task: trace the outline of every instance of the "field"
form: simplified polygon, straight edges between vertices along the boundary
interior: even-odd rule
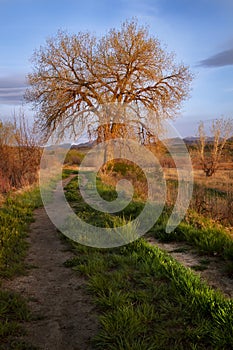
[[[212,178],[206,178],[203,172],[194,163],[194,173],[195,183],[192,201],[185,217],[175,230],[169,234],[164,231],[175,200],[177,192],[177,181],[175,168],[169,167],[164,168],[167,185],[167,203],[159,219],[144,237],[122,247],[107,249],[90,248],[62,237],[68,250],[74,255],[64,262],[64,266],[73,271],[78,281],[85,278],[85,291],[94,303],[99,322],[98,331],[90,340],[93,349],[125,350],[188,349],[233,349],[233,305],[231,293],[219,279],[217,284],[209,282],[210,270],[214,260],[216,275],[232,286],[233,274],[232,203],[233,173],[232,162],[225,162]],[[33,210],[42,205],[38,188],[31,188],[26,191],[18,191],[5,197],[0,212],[1,229],[0,268],[2,286],[8,280],[25,273],[29,274],[36,267],[25,265],[25,259],[28,248],[27,237],[30,232],[29,225],[33,218]],[[143,209],[145,199],[143,195],[146,187],[144,175],[131,164],[117,164],[111,171],[112,179],[106,174],[99,176],[97,182],[98,191],[102,198],[110,202],[117,198],[115,187],[116,182],[123,177],[131,178],[135,186],[133,201],[120,213],[112,214],[100,212],[87,205],[80,194],[77,178],[73,177],[65,188],[66,197],[74,211],[82,220],[95,226],[113,228],[123,225],[138,216]],[[17,293],[2,288],[0,307],[0,332],[2,343],[0,349],[36,349],[35,344],[25,341],[22,323],[29,324],[36,321],[28,305],[29,301]],[[73,150],[66,161],[65,177],[76,174],[77,165],[83,156]],[[197,257],[197,263],[185,267],[185,258],[180,262],[176,258],[177,254]],[[92,176],[91,172],[83,172],[83,178]]]

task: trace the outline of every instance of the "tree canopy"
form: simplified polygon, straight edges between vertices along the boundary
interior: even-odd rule
[[[33,72],[28,77],[30,87],[26,94],[27,101],[33,103],[37,113],[37,123],[42,131],[48,136],[55,130],[62,135],[66,129],[76,134],[89,125],[95,125],[97,129],[100,123],[103,138],[107,138],[106,131],[111,135],[112,129],[116,130],[116,120],[109,116],[103,122],[98,112],[100,107],[107,104],[134,105],[137,110],[137,123],[139,127],[149,132],[150,125],[159,125],[160,120],[174,118],[181,105],[182,101],[188,97],[192,75],[187,66],[175,62],[174,54],[165,52],[157,38],[150,36],[147,28],[138,24],[136,20],[131,20],[123,23],[120,29],[112,29],[100,38],[88,33],[69,34],[60,30],[56,36],[47,39],[46,44],[35,51],[32,58]],[[138,112],[142,110],[147,110],[148,114]],[[121,118],[117,123],[126,123]],[[103,134],[103,124],[107,126]]]

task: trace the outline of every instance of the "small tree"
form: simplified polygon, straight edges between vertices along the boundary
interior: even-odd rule
[[[220,160],[222,155],[223,149],[228,139],[233,133],[233,119],[228,118],[228,119],[221,118],[213,121],[210,130],[210,139],[208,140],[205,130],[203,121],[199,123],[198,132],[199,141],[198,139],[197,149],[200,163],[205,174],[208,177],[212,176],[216,171],[219,165]]]

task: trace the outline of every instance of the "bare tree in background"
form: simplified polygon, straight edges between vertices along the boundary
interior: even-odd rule
[[[221,158],[224,147],[227,141],[233,134],[233,119],[228,118],[228,119],[221,118],[213,121],[210,130],[210,137],[209,142],[205,130],[203,122],[200,122],[198,129],[198,134],[199,140],[197,145],[197,149],[200,162],[203,170],[207,177],[211,176],[215,173],[218,168]]]
[[[150,36],[146,27],[138,25],[137,21],[132,20],[124,22],[120,29],[112,29],[105,35],[100,38],[90,34],[81,32],[72,35],[59,31],[56,36],[47,40],[46,45],[35,51],[33,58],[33,71],[28,77],[30,87],[26,94],[26,100],[33,103],[37,114],[37,124],[47,137],[54,131],[61,136],[68,131],[75,135],[80,135],[83,130],[88,127],[91,136],[97,131],[97,137],[100,142],[116,137],[125,137],[132,131],[132,127],[123,114],[119,119],[119,113],[103,113],[103,106],[107,104],[133,105],[138,117],[132,121],[135,125],[133,129],[135,134],[142,143],[151,138],[150,127],[159,126],[162,119],[173,119],[180,107],[182,101],[188,97],[190,84],[192,76],[188,68],[182,64],[176,64],[173,54],[166,53],[162,48],[158,39]]]
[[[29,126],[22,110],[17,114],[15,114],[12,121],[0,122],[0,155],[1,153],[0,162],[0,192],[6,192],[13,188],[18,188],[35,183],[38,179],[38,175],[40,160],[41,150],[39,146],[39,141],[32,127]]]

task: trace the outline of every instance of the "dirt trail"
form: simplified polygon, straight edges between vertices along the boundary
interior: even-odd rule
[[[233,279],[226,276],[223,271],[224,266],[224,262],[217,257],[201,256],[194,251],[190,246],[182,242],[161,243],[154,238],[147,238],[148,242],[153,245],[155,245],[162,249],[166,251],[174,258],[186,267],[191,268],[201,265],[201,261],[204,260],[208,263],[205,266],[205,270],[201,271],[196,271],[192,269],[193,272],[200,275],[201,278],[208,283],[211,287],[215,289],[219,289],[227,298],[233,298]]]
[[[60,240],[58,232],[49,219],[44,208],[35,210],[35,222],[30,225],[30,234],[28,241],[30,246],[26,262],[29,267],[27,275],[18,277],[11,281],[7,281],[3,284],[5,288],[18,292],[29,300],[29,306],[32,312],[33,320],[24,324],[28,334],[22,339],[41,349],[46,350],[87,350],[91,349],[90,340],[97,332],[98,328],[97,316],[95,314],[95,308],[85,290],[85,279],[81,278],[70,269],[63,266],[64,262],[73,256],[72,252],[68,249],[67,244]]]

